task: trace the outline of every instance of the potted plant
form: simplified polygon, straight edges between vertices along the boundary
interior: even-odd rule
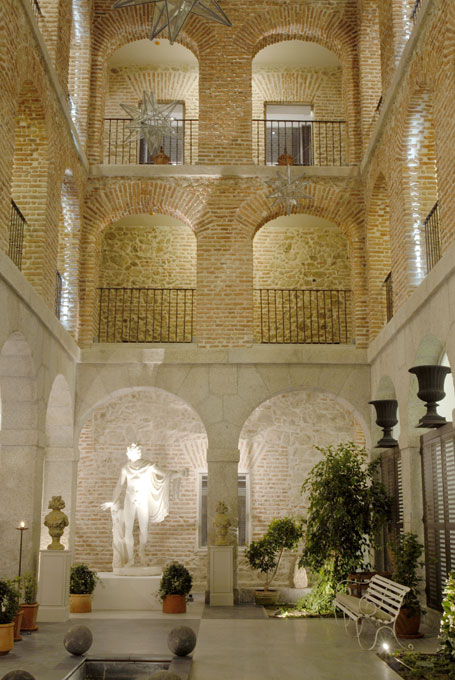
[[[21,627],[23,615],[23,610],[20,605],[14,619],[14,642],[21,641],[22,637],[20,634]],[[21,598],[21,580],[22,580],[20,576],[16,576],[15,578],[7,580],[7,584],[16,592],[17,601],[19,604]]]
[[[411,588],[405,597],[404,603],[396,622],[396,632],[399,637],[408,638],[421,637],[419,630],[421,615],[421,606],[418,598],[419,586],[421,578],[416,572],[423,564],[420,560],[423,550],[423,546],[419,541],[417,535],[412,532],[405,532],[393,538],[390,542],[391,559],[393,567],[392,580]]]
[[[19,577],[22,596],[22,601],[20,605],[23,612],[21,627],[21,631],[27,631],[29,632],[38,630],[36,623],[37,616],[39,605],[36,598],[37,594],[37,580],[35,574],[32,572],[28,572]]]
[[[325,448],[316,447],[324,456],[312,469],[301,488],[308,497],[308,510],[304,533],[305,547],[298,566],[307,567],[319,575],[319,580],[325,579],[323,589],[318,581],[315,587],[326,594],[325,608],[332,601],[338,583],[347,579],[348,575],[362,567],[365,553],[373,546],[380,529],[389,521],[391,514],[391,502],[382,483],[376,479],[376,470],[381,461],[368,462],[367,451],[351,442]]]
[[[75,613],[87,613],[92,611],[91,602],[93,592],[99,579],[95,571],[91,570],[86,564],[75,564],[71,566],[70,579],[70,612]]]
[[[186,567],[182,564],[176,562],[172,562],[164,568],[160,582],[159,591],[159,596],[162,601],[162,609],[164,613],[186,613],[186,597],[190,592],[192,585],[192,578]]]
[[[0,580],[0,655],[5,655],[14,647],[14,619],[19,609],[17,589],[8,584],[7,580]]]
[[[275,603],[278,595],[278,591],[269,587],[276,576],[280,565],[284,550],[294,550],[303,535],[302,522],[287,516],[283,518],[272,520],[264,536],[257,540],[250,543],[245,552],[245,558],[249,566],[263,574],[265,578],[264,587],[260,589],[255,589],[254,594],[256,605],[266,605]]]

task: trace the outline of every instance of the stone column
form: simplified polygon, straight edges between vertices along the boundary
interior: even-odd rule
[[[416,445],[401,449],[402,477],[403,499],[403,518],[404,530],[414,532],[418,535],[419,540],[423,542],[424,533],[423,520],[423,502],[422,479],[420,448]]]
[[[209,447],[208,456],[208,509],[207,513],[208,529],[208,540],[209,546],[214,545],[215,541],[214,520],[217,502],[222,501],[228,506],[231,527],[237,528],[238,523],[238,463],[240,455],[238,449],[233,450]],[[233,546],[233,584],[235,600],[238,599],[237,554],[237,544],[236,535],[233,531],[230,541]],[[207,588],[210,592],[210,582]],[[208,581],[210,571],[209,566]]]

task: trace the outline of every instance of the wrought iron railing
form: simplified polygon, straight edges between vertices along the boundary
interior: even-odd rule
[[[57,270],[56,274],[55,295],[55,313],[57,318],[59,319],[61,318],[62,296],[63,280],[61,275]]]
[[[138,137],[129,139],[129,130],[126,126],[130,123],[132,119],[116,118],[105,118],[104,123],[104,149],[103,160],[104,164],[116,164],[120,165],[139,164],[154,164],[153,158],[159,153],[156,149],[150,151],[147,147],[145,140]],[[182,120],[174,120],[172,124],[177,135],[164,137],[162,146],[164,154],[168,156],[170,163],[176,165],[197,163],[198,119],[186,119]]]
[[[351,342],[351,294],[350,290],[318,289],[255,289],[255,340],[267,344],[286,344],[290,343],[307,344],[345,344]]]
[[[387,276],[384,281],[385,304],[386,320],[388,322],[392,319],[393,315],[393,286],[392,271]]]
[[[436,202],[426,219],[424,221],[422,226],[425,236],[425,243],[427,272],[429,272],[441,258],[441,243],[440,236],[439,213],[438,202]]]
[[[415,2],[410,16],[411,20],[415,21],[419,10],[421,5],[421,0],[416,0]]]
[[[26,220],[17,206],[13,199],[11,202],[10,222],[9,231],[9,238],[8,255],[13,262],[18,268],[20,271],[22,264],[22,260],[25,224],[27,224]]]
[[[345,121],[340,120],[332,121],[321,121],[271,120],[253,119],[253,161],[259,165],[275,165],[280,163],[280,157],[291,156],[294,165],[311,166],[347,166],[346,127]]]
[[[34,15],[37,20],[42,17],[42,14],[40,6],[38,0],[30,0],[31,2],[32,7]]]
[[[170,289],[166,288],[105,288],[99,288],[98,342],[106,342],[183,343],[192,342],[195,301],[195,289],[189,288]]]

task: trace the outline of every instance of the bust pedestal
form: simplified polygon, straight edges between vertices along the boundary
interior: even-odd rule
[[[210,546],[210,606],[233,606],[234,602],[233,591],[233,546]]]
[[[60,622],[67,621],[69,617],[69,589],[70,569],[72,561],[72,551],[66,550],[46,550],[40,550],[39,560],[38,583],[38,597],[39,607],[37,620],[41,622]]]

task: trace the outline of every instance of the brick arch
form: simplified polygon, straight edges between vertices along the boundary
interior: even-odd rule
[[[348,131],[350,163],[358,162],[360,155],[360,127],[358,105],[358,72],[357,35],[355,26],[341,18],[339,12],[301,5],[287,5],[283,7],[269,8],[264,12],[255,14],[236,31],[233,40],[234,45],[239,48],[242,54],[250,55],[251,59],[264,47],[285,40],[298,40],[315,42],[334,52],[340,60],[342,65],[343,98]]]
[[[80,316],[80,326],[79,337],[84,344],[90,342],[93,338],[96,290],[98,275],[101,235],[106,227],[126,216],[134,214],[159,213],[171,216],[181,220],[196,233],[196,226],[210,222],[214,219],[207,210],[203,201],[197,193],[186,189],[171,181],[149,180],[140,181],[136,180],[120,181],[115,183],[95,185],[86,197],[86,209],[83,222],[81,261]]]

